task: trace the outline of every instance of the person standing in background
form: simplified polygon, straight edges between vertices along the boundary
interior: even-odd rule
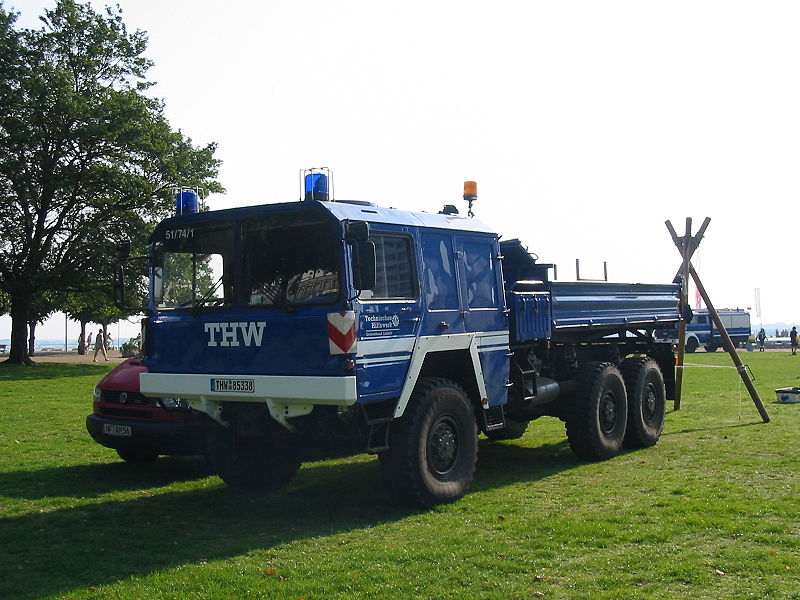
[[[764,352],[764,345],[766,337],[766,333],[763,327],[762,327],[758,333],[757,336],[758,347],[760,352]]]
[[[102,328],[97,333],[95,341],[95,348],[93,362],[98,362],[97,359],[98,352],[102,351],[103,357],[107,363],[108,359],[105,347],[105,342]]]

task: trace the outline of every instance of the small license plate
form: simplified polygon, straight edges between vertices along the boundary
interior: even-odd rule
[[[130,426],[126,425],[111,424],[105,423],[107,424],[103,424],[103,432],[108,435],[116,436],[121,437],[132,437],[132,431]]]
[[[255,389],[254,380],[252,379],[224,378],[212,378],[210,382],[211,392],[247,393],[254,393]]]

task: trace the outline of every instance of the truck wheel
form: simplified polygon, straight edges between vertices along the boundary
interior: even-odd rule
[[[298,471],[300,464],[296,450],[290,446],[284,446],[269,443],[264,436],[241,436],[215,423],[208,427],[206,433],[207,455],[213,469],[229,486],[253,490],[272,490],[288,482]]]
[[[711,353],[716,352],[719,347],[716,343],[710,343],[704,346],[704,347],[706,351]]]
[[[139,450],[117,449],[116,451],[120,458],[127,462],[138,463],[153,462],[158,458],[159,454],[156,452]]]
[[[685,344],[685,351],[689,353],[695,353],[699,346],[697,339],[692,337],[687,340]]]
[[[403,417],[391,424],[388,450],[379,455],[384,482],[393,497],[404,504],[425,507],[456,501],[464,496],[473,478],[477,457],[477,426],[466,392],[454,382],[443,379],[426,378],[419,381]]]
[[[621,370],[626,386],[628,402],[628,418],[625,437],[623,443],[626,448],[643,448],[655,445],[660,437],[664,422],[666,398],[663,376],[658,365],[654,360],[646,358],[631,358],[624,361],[621,366]]]
[[[612,363],[598,362],[591,362],[583,369],[578,378],[579,391],[572,397],[572,405],[565,424],[569,443],[577,457],[587,460],[604,460],[616,456],[621,450],[626,428],[628,408],[624,382],[619,370]]]
[[[483,432],[487,438],[495,441],[500,440],[510,440],[517,439],[523,436],[527,430],[529,423],[527,420],[519,421],[506,417],[505,420],[505,428],[493,430]]]

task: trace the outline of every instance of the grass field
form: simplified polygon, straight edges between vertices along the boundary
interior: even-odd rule
[[[470,494],[457,503],[422,512],[392,506],[382,488],[375,458],[366,455],[305,465],[289,486],[275,493],[241,493],[224,486],[198,459],[161,458],[154,465],[134,467],[120,462],[115,453],[93,443],[82,423],[90,409],[92,389],[106,366],[44,364],[34,368],[0,367],[0,599],[246,599],[587,598],[800,598],[800,404],[775,404],[774,388],[800,385],[800,357],[782,353],[743,354],[773,421],[764,425],[733,369],[688,367],[681,411],[669,411],[660,444],[601,463],[583,464],[571,456],[560,421],[551,418],[534,422],[521,440],[498,443],[481,442],[477,475]],[[707,366],[729,366],[726,354],[689,354],[687,362]]]

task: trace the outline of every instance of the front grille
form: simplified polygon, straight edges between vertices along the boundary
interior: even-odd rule
[[[119,417],[145,419],[152,419],[152,411],[148,410],[134,409],[125,409],[103,406],[100,409],[100,413],[105,415]]]
[[[101,401],[110,403],[130,405],[148,405],[151,401],[151,399],[144,396],[140,393],[136,392],[114,391],[101,390]]]

